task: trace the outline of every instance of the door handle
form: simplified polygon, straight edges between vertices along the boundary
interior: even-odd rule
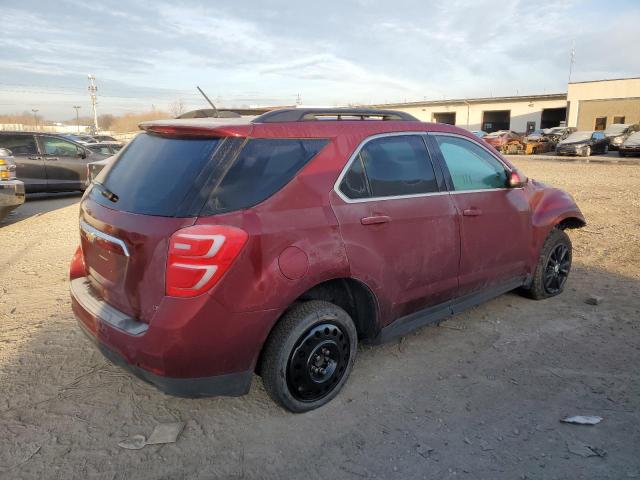
[[[482,215],[482,210],[481,210],[477,208],[471,208],[463,210],[463,215],[466,216],[478,216]]]
[[[45,161],[58,161],[58,158],[56,157],[46,157]]]
[[[42,157],[40,156],[29,156],[28,158],[31,160],[42,160]]]
[[[363,225],[367,225],[378,224],[387,223],[391,221],[391,217],[384,215],[378,215],[380,216],[375,216],[365,217],[361,219],[361,224]]]

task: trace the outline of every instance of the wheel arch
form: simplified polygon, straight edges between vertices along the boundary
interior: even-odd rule
[[[349,277],[341,277],[322,281],[309,288],[293,300],[283,311],[271,327],[262,346],[256,362],[255,370],[259,375],[265,343],[282,318],[292,306],[302,302],[313,300],[323,300],[333,303],[346,311],[354,322],[360,340],[374,339],[380,330],[378,300],[370,287],[360,280]]]

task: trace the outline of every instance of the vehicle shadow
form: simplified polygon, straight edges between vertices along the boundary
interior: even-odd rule
[[[80,201],[83,192],[78,191],[74,192],[46,193],[37,193],[27,194],[26,199],[24,204],[14,210],[6,217],[0,221],[0,228],[9,225],[18,223],[21,221],[69,206]]]

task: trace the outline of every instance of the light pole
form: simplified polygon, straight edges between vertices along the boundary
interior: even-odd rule
[[[74,105],[73,107],[76,111],[76,112],[77,132],[80,133],[79,122],[79,108],[80,110],[81,106]]]
[[[94,133],[98,133],[97,132],[99,128],[98,124],[97,109],[96,107],[97,103],[97,91],[98,89],[95,83],[96,78],[91,74],[88,75],[89,84],[88,89],[90,96],[92,106],[94,121]]]
[[[37,115],[36,115],[39,110],[34,108],[35,109],[32,109],[34,120],[34,129],[37,130]]]

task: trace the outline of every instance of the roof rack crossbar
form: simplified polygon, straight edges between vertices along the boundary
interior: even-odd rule
[[[354,117],[364,120],[375,118],[385,121],[395,120],[406,121],[418,121],[418,119],[408,113],[400,111],[373,109],[341,108],[294,108],[290,109],[280,109],[271,111],[263,114],[254,119],[251,123],[298,122],[320,120],[324,117],[336,117],[337,120],[353,120]],[[342,117],[352,117],[345,119]]]

